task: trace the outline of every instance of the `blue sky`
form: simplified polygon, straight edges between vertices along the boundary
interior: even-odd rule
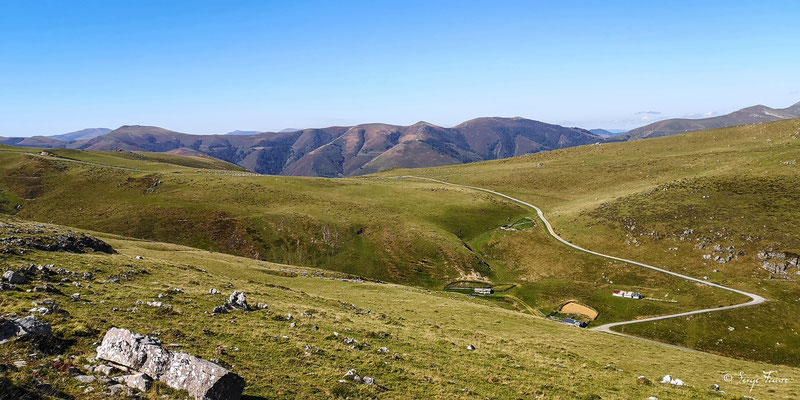
[[[0,3],[0,137],[63,133],[87,127],[116,127],[126,124],[154,125],[189,133],[222,133],[232,130],[270,130],[377,122],[408,124],[423,120],[447,127],[477,116],[521,116],[553,123],[590,128],[633,128],[660,118],[723,113],[758,103],[781,108],[800,101],[800,1],[693,1],[646,5],[642,2],[364,1],[288,2],[270,1],[57,1],[9,1]]]

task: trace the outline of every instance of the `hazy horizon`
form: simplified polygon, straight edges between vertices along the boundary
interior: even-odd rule
[[[286,128],[305,128],[380,122],[406,126],[422,120],[441,126],[452,126],[469,119],[486,116],[518,116],[555,124],[592,129],[630,129],[665,118],[717,116],[757,103],[780,109],[800,101],[800,53],[791,51],[800,32],[795,20],[800,13],[800,2],[776,2],[767,7],[755,2],[684,2],[633,8],[626,2],[606,2],[578,7],[509,1],[489,7],[469,2],[378,4],[308,2],[304,4],[251,2],[232,4],[207,1],[197,2],[73,3],[52,1],[3,5],[0,20],[0,136],[54,135],[94,127],[116,128],[127,124],[152,125],[186,133],[220,134],[236,130],[279,131]]]

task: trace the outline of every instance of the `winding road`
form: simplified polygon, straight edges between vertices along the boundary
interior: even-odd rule
[[[674,314],[653,317],[605,324],[591,329],[597,331],[685,350],[696,351],[685,348],[614,331],[610,328],[638,323],[661,320],[707,313],[757,305],[768,301],[762,296],[710,282],[635,261],[605,254],[580,247],[560,237],[554,230],[551,224],[545,217],[541,209],[534,205],[499,192],[479,187],[456,184],[430,178],[407,175],[392,177],[396,179],[414,179],[430,181],[435,183],[490,193],[535,210],[539,218],[545,225],[550,235],[563,244],[582,252],[642,267],[708,286],[740,294],[750,298],[750,301],[734,305],[696,310]],[[31,156],[108,168],[138,172],[152,172],[138,169],[107,165],[56,157],[48,157],[30,153],[23,153]]]
[[[399,176],[398,179],[417,179],[430,181],[441,184],[475,190],[493,194],[535,210],[551,236],[565,245],[580,251],[601,257],[627,263],[656,271],[701,284],[733,292],[749,297],[750,301],[743,303],[727,306],[697,310],[642,319],[610,323],[596,327],[590,329],[597,331],[615,335],[686,350],[695,351],[683,347],[671,345],[614,331],[610,328],[631,324],[675,318],[757,305],[768,301],[761,296],[751,293],[710,282],[646,264],[589,250],[573,244],[559,236],[554,230],[551,224],[545,217],[541,209],[534,205],[499,192],[484,188],[451,183],[430,178],[414,176]]]

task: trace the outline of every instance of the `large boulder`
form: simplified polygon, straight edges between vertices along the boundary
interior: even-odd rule
[[[66,343],[58,339],[53,336],[50,324],[44,322],[33,316],[26,316],[26,317],[10,320],[0,318],[0,344],[4,344],[12,339],[17,338],[29,341],[40,350],[46,353],[51,354],[59,352]]]
[[[17,324],[12,321],[6,320],[0,320],[0,344],[5,344],[6,342],[20,334],[21,328]]]
[[[50,324],[40,321],[36,317],[32,316],[27,316],[22,318],[17,319],[14,321],[24,332],[24,334],[27,334],[44,337],[52,337],[52,332]]]
[[[169,386],[173,388],[186,390],[197,399],[224,399],[239,400],[245,385],[244,379],[224,368],[209,361],[203,360],[186,353],[174,353],[168,369],[159,379],[163,381]]]
[[[27,282],[27,279],[21,274],[17,272],[12,270],[7,270],[3,275],[3,280],[9,283],[14,284],[23,284]]]
[[[245,383],[243,378],[218,365],[183,352],[173,353],[163,348],[157,339],[134,333],[128,330],[113,327],[106,334],[101,344],[97,349],[97,358],[111,362],[135,371],[143,373],[154,379],[162,381],[174,389],[186,390],[198,400],[240,400]]]

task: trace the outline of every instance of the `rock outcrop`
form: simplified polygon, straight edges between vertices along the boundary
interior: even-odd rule
[[[90,251],[112,254],[116,252],[109,244],[95,237],[83,234],[65,233],[41,237],[19,236],[10,236],[0,239],[0,245],[2,245],[10,252],[17,254],[23,253],[27,250],[60,251],[75,253],[84,253]]]
[[[32,315],[11,320],[0,318],[0,344],[4,344],[13,339],[27,340],[42,351],[48,354],[58,352],[64,343],[53,336],[50,324],[41,321]]]
[[[6,271],[3,275],[3,280],[4,280],[9,283],[14,284],[23,284],[27,282],[27,279],[21,274],[15,271],[9,270],[10,271]]]
[[[758,258],[762,260],[761,267],[771,273],[778,275],[784,275],[788,273],[788,268],[800,268],[800,257],[796,254],[787,252],[772,250],[764,250],[757,254]]]
[[[239,400],[246,383],[243,378],[218,365],[183,352],[174,353],[162,347],[157,339],[134,333],[126,329],[112,328],[106,334],[101,344],[97,349],[97,358],[104,360],[146,375],[155,380],[160,380],[175,389],[186,390],[198,400]]]
[[[228,300],[227,305],[235,309],[251,310],[247,302],[246,296],[243,292],[239,291],[234,291],[230,296]]]

